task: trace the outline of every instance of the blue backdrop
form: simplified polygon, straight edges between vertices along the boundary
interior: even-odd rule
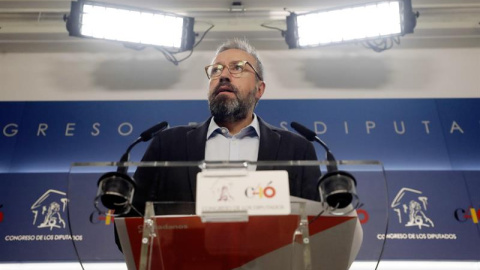
[[[376,212],[374,195],[363,198],[362,216],[365,235],[364,244],[374,246],[384,237],[388,239],[385,252],[385,259],[466,260],[480,260],[480,232],[478,221],[480,214],[480,105],[480,99],[369,99],[359,100],[262,100],[255,112],[270,124],[288,129],[290,121],[297,121],[314,130],[330,147],[338,159],[359,160],[381,160],[385,166],[389,189],[388,209],[390,228],[386,236],[377,228],[372,227]],[[0,261],[75,260],[72,244],[68,237],[68,220],[65,209],[68,187],[68,171],[72,162],[117,160],[127,147],[143,130],[160,121],[167,121],[173,126],[205,121],[209,114],[206,101],[123,101],[63,102],[0,102]],[[76,223],[74,233],[77,244],[91,260],[122,260],[113,243],[112,226],[108,219],[95,214],[92,206],[73,218]],[[96,175],[82,174],[77,177],[87,179],[74,189],[79,194],[95,194]],[[147,145],[142,144],[132,152],[132,160],[139,160]],[[418,207],[417,220],[409,220],[408,209],[412,206]],[[80,196],[77,200],[91,205],[92,196]],[[361,252],[359,259],[372,259],[371,254]],[[325,153],[316,145],[318,157],[323,158]],[[367,194],[372,187],[358,186]],[[57,214],[46,222],[49,211]],[[110,248],[98,244],[99,240]]]

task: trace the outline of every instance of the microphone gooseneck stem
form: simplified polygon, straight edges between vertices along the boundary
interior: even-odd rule
[[[327,167],[327,171],[330,172],[338,171],[336,163],[336,160],[334,156],[327,145],[319,138],[315,132],[296,122],[292,122],[291,127],[308,140],[311,141],[315,141],[321,145],[324,149],[326,152],[326,159],[328,162]]]
[[[130,153],[134,146],[141,142],[142,140],[142,138],[140,137],[136,139],[136,141],[129,146],[126,151],[122,156],[119,162],[121,163],[129,161]],[[121,166],[121,165],[117,167],[117,172],[122,173],[127,173],[128,171],[128,166]]]
[[[317,136],[315,136],[315,141],[319,143],[323,147],[326,152],[326,160],[327,160],[329,164],[327,164],[327,171],[330,172],[338,171],[337,165],[336,164],[336,160],[333,154],[330,150],[328,146]]]
[[[162,122],[157,124],[141,133],[141,135],[128,147],[126,151],[122,156],[119,162],[121,163],[130,161],[130,153],[133,148],[139,143],[148,141],[154,137],[154,136],[168,127],[168,123],[165,121]],[[126,174],[128,171],[128,166],[118,166],[117,171],[117,172]]]

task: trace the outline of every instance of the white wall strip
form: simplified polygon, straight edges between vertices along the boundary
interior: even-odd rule
[[[407,269],[412,270],[480,270],[480,262],[468,262],[446,261],[382,261],[379,266],[377,270],[403,270]],[[350,269],[351,270],[371,270],[375,269],[376,262],[354,262]]]
[[[82,269],[79,263],[56,263],[53,262],[49,263],[3,263],[5,264],[0,263],[0,270],[29,270],[33,269],[38,270],[82,270]],[[83,265],[84,270],[127,270],[126,264],[122,263],[88,263]]]
[[[403,270],[407,269],[412,270],[480,270],[480,262],[467,262],[445,261],[382,261],[379,266],[378,270]],[[29,270],[33,269],[40,270],[81,270],[80,263],[0,263],[0,270]],[[84,264],[84,270],[127,270],[126,265],[122,263],[88,263],[90,264]],[[349,270],[371,270],[375,269],[375,262],[355,262]]]
[[[301,99],[402,98],[465,98],[480,97],[478,69],[480,70],[480,49],[476,48],[417,50],[413,49],[395,50],[380,54],[359,47],[355,49],[341,49],[264,51],[260,52],[265,68],[266,91],[263,99]],[[79,100],[206,100],[208,85],[208,80],[203,68],[210,63],[214,55],[214,51],[195,51],[191,58],[177,66],[166,61],[161,53],[150,50],[140,52],[127,50],[123,53],[55,53],[3,54],[0,58],[0,101]]]

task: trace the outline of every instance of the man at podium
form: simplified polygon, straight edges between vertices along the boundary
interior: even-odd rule
[[[270,125],[254,113],[254,109],[266,89],[263,66],[254,47],[245,40],[233,39],[226,42],[219,47],[211,64],[204,68],[209,81],[208,102],[212,117],[197,125],[173,127],[156,135],[141,161],[232,161],[239,160],[256,161],[279,160],[317,160],[313,145],[301,136]],[[196,175],[200,169],[188,168],[138,168],[134,176],[137,185],[133,200],[134,207],[143,213],[145,201],[195,201],[196,187]],[[319,196],[316,184],[320,171],[318,167],[297,167],[293,168],[257,168],[257,170],[268,169],[287,169],[289,174],[289,182],[291,195],[317,201]]]
[[[244,161],[317,160],[313,145],[306,139],[291,132],[271,126],[254,113],[254,108],[265,92],[266,86],[262,64],[255,49],[245,40],[234,39],[226,42],[219,47],[211,64],[204,67],[209,80],[208,103],[212,115],[205,122],[192,126],[181,126],[168,129],[156,134],[141,161]],[[205,269],[204,265],[210,265],[209,269],[230,269],[242,266],[252,269],[286,269],[291,263],[299,261],[309,265],[311,261],[302,256],[293,258],[291,253],[292,243],[292,236],[298,230],[298,217],[290,215],[257,219],[252,218],[252,223],[209,225],[193,225],[193,230],[162,230],[162,234],[170,240],[161,242],[162,256],[153,256],[153,258],[170,265],[182,264],[185,269]],[[144,214],[146,201],[169,202],[196,202],[196,178],[200,168],[179,168],[139,167],[134,176],[136,187],[133,199],[133,207],[141,213],[130,213],[129,215]],[[321,265],[329,269],[348,269],[358,251],[361,240],[361,229],[356,217],[352,216],[338,222],[328,218],[328,222],[315,223],[309,236],[312,241],[309,245],[315,253],[311,260],[312,265]],[[321,170],[316,166],[262,167],[254,168],[260,170],[288,170],[290,195],[312,200],[319,201],[317,182]],[[134,251],[138,252],[140,239],[137,227],[133,226],[133,232],[137,237],[132,248],[126,243],[130,255]],[[163,221],[170,222],[175,218],[180,219],[182,224],[197,217],[178,217],[172,216]],[[219,195],[218,200],[228,199],[228,191]],[[267,240],[258,236],[258,231],[263,235],[266,231],[270,233]],[[123,221],[120,226],[124,236],[128,233]],[[318,202],[313,211],[320,211],[321,207]],[[134,261],[133,256],[129,259],[131,265]],[[292,221],[291,226],[287,227],[288,220]],[[322,233],[328,227],[330,232]],[[172,244],[174,237],[177,245]],[[245,233],[248,227],[251,233]],[[331,224],[323,229],[324,224]],[[272,241],[273,237],[279,241]]]

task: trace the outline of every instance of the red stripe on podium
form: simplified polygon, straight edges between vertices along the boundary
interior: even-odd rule
[[[248,223],[202,223],[199,217],[162,217],[157,219],[158,236],[155,241],[152,251],[152,266],[156,269],[231,269],[239,267],[255,259],[292,243],[294,232],[298,226],[298,216],[288,215],[290,216],[250,216]],[[141,240],[141,230],[143,222],[142,218],[126,218],[126,224],[134,257],[138,268],[140,256]],[[320,217],[309,226],[310,235],[314,235],[352,219],[354,217]]]

